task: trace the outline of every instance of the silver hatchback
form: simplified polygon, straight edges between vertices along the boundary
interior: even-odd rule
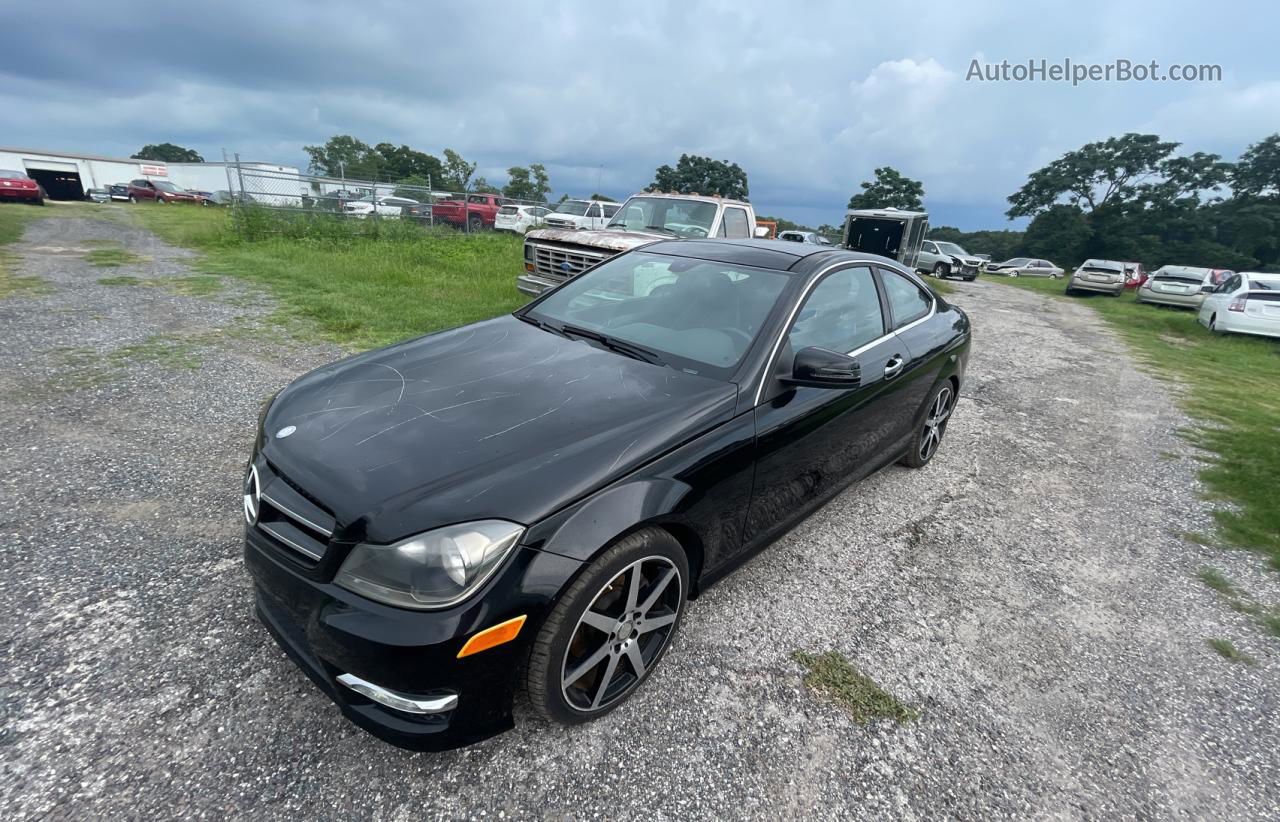
[[[1212,270],[1207,268],[1170,265],[1160,268],[1145,282],[1137,289],[1136,302],[1150,303],[1196,309],[1204,302],[1206,293],[1212,289]]]
[[[1125,263],[1107,260],[1089,259],[1074,270],[1065,290],[1066,295],[1078,291],[1088,291],[1105,293],[1117,297],[1124,293],[1126,280]]]

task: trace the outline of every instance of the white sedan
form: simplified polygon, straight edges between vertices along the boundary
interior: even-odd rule
[[[495,229],[515,232],[521,234],[532,228],[543,224],[544,218],[552,212],[549,208],[541,206],[509,204],[501,207],[495,216]]]
[[[402,215],[402,211],[405,206],[419,205],[418,201],[407,198],[391,196],[380,196],[376,198],[376,202],[370,194],[357,200],[348,202],[343,205],[344,214],[358,218],[365,218],[374,213],[381,217],[398,218]]]
[[[1248,334],[1280,338],[1280,274],[1272,273],[1241,272],[1233,275],[1206,295],[1198,313],[1199,322],[1214,332]]]

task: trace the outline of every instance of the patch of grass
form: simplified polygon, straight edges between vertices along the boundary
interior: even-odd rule
[[[225,288],[222,278],[216,275],[192,275],[194,276],[165,278],[148,283],[161,288],[171,294],[185,296],[211,296],[220,292]]]
[[[833,699],[850,714],[855,722],[862,724],[878,719],[891,719],[901,723],[918,718],[919,712],[901,702],[862,673],[835,650],[817,654],[796,651],[791,657],[805,669],[803,681],[808,688]]]
[[[0,207],[0,299],[17,296],[37,296],[48,293],[52,290],[48,283],[40,278],[32,276],[17,276],[16,271],[17,257],[2,247],[19,241],[28,223],[43,216],[43,209],[19,203],[2,203]]]
[[[231,231],[225,209],[137,209],[144,223],[166,239],[205,252],[195,265],[207,274],[237,277],[265,285],[283,306],[285,318],[302,320],[323,338],[363,349],[511,312],[528,300],[514,287],[521,267],[522,239],[516,235],[490,231],[468,236],[442,229],[430,230],[402,221],[342,221],[326,215],[294,217],[282,224],[285,235],[271,235],[255,240],[244,240]],[[377,230],[376,236],[352,233]],[[377,222],[380,226],[354,225]]]
[[[101,285],[114,286],[131,286],[145,284],[144,280],[131,276],[123,275],[121,276],[99,278],[96,282]]]
[[[139,343],[120,347],[106,355],[106,359],[110,364],[123,366],[132,363],[154,364],[173,369],[197,369],[201,366],[200,347],[197,340],[171,337],[160,335],[153,335]]]
[[[1131,347],[1140,363],[1156,376],[1174,380],[1184,388],[1178,399],[1185,412],[1206,424],[1184,434],[1187,440],[1212,455],[1199,475],[1216,499],[1231,501],[1231,508],[1214,512],[1221,538],[1230,545],[1256,550],[1267,556],[1272,567],[1280,571],[1280,505],[1275,504],[1280,474],[1280,341],[1239,335],[1215,336],[1199,325],[1194,311],[1138,304],[1130,293],[1118,298],[1103,296],[1064,297],[1065,280],[990,278],[995,282],[1065,299],[1076,299],[1097,310]]]
[[[1230,640],[1219,638],[1208,638],[1205,643],[1226,660],[1249,665],[1253,665],[1257,662],[1253,657],[1238,650]]]
[[[122,265],[134,264],[140,261],[140,257],[122,248],[98,248],[88,252],[85,256],[86,261],[97,267],[118,267]]]
[[[1208,587],[1226,596],[1234,597],[1237,593],[1235,588],[1229,580],[1216,569],[1209,567],[1204,567],[1198,574],[1198,578]]]

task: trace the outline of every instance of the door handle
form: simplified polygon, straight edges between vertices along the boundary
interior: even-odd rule
[[[905,359],[899,354],[895,354],[887,362],[884,369],[884,375],[886,379],[890,379],[898,375],[903,369],[906,363]]]

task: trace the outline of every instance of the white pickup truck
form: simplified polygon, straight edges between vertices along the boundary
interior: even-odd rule
[[[573,228],[602,229],[619,209],[619,204],[614,202],[582,200],[566,200],[555,207],[552,213],[546,216],[544,222],[547,227],[560,228]]]
[[[642,192],[627,199],[602,230],[544,228],[528,232],[524,244],[523,272],[518,278],[517,286],[520,291],[536,296],[618,253],[665,239],[698,239],[709,238],[748,239],[768,232],[757,225],[754,211],[750,203],[711,196]]]

